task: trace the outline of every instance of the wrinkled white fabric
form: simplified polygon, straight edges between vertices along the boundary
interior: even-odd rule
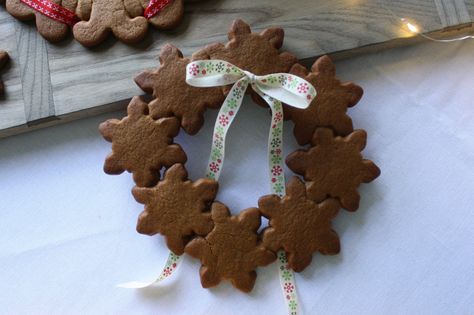
[[[352,80],[364,87],[365,93],[360,103],[349,111],[356,128],[366,129],[369,136],[365,156],[375,161],[383,173],[375,182],[361,187],[361,207],[355,214],[342,211],[333,224],[341,237],[342,251],[340,255],[329,257],[316,254],[310,267],[296,277],[301,310],[306,314],[471,314],[474,307],[474,109],[474,40],[449,44],[427,43],[336,62],[339,77],[344,80]],[[130,175],[110,176],[102,172],[103,161],[111,146],[97,132],[98,123],[109,117],[121,117],[124,113],[113,113],[6,139],[0,141],[0,314],[286,314],[286,309],[282,300],[276,264],[259,269],[255,290],[249,295],[240,293],[226,282],[211,290],[202,289],[199,280],[199,261],[186,257],[174,276],[157,287],[138,291],[116,288],[116,283],[147,277],[151,270],[159,271],[169,252],[160,237],[149,237],[135,233],[136,220],[143,206],[135,202],[130,192],[133,183]],[[255,105],[247,98],[229,134],[225,169],[220,179],[219,200],[227,204],[234,213],[257,204],[257,198],[268,190],[266,143],[269,126],[259,122],[270,120],[268,110]],[[189,137],[183,133],[176,139],[187,150],[189,175],[195,179],[204,173],[209,154],[211,134],[217,110],[206,113],[206,125],[197,136]],[[291,132],[291,123],[287,123],[285,131],[285,155],[298,148]]]

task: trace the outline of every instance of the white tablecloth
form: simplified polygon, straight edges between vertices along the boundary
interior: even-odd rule
[[[363,56],[337,63],[339,77],[345,80],[353,80],[366,90],[362,101],[349,111],[356,128],[366,129],[369,136],[365,156],[380,165],[383,174],[376,181],[360,188],[362,199],[360,209],[357,213],[341,212],[333,223],[341,238],[342,250],[340,255],[331,257],[316,254],[311,266],[296,277],[300,303],[305,314],[474,314],[474,40],[449,44],[429,43]],[[102,172],[103,161],[110,148],[97,131],[98,123],[110,117],[121,117],[124,113],[114,113],[1,140],[0,146],[0,314],[286,314],[275,264],[258,270],[257,284],[251,294],[240,293],[227,282],[211,290],[202,289],[199,280],[199,262],[187,257],[174,276],[156,287],[138,291],[116,288],[117,283],[133,280],[144,280],[159,273],[168,253],[160,236],[148,237],[135,233],[136,218],[143,208],[129,194],[133,184],[130,175],[108,176]],[[268,111],[247,101],[229,134],[227,156],[218,199],[229,205],[234,213],[256,204],[258,197],[268,193],[266,147],[269,120]],[[185,147],[189,157],[188,168],[193,179],[203,176],[210,143],[211,130],[216,111],[206,114],[206,127],[194,138],[181,134],[176,140]],[[289,122],[286,127],[286,154],[296,149]]]

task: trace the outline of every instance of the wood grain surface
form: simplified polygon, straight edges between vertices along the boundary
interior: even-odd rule
[[[1,70],[1,76],[5,86],[5,95],[0,98],[0,135],[2,130],[8,129],[12,128],[16,130],[21,126],[26,124],[27,120],[25,114],[25,109],[24,105],[19,63],[17,61],[19,56],[17,47],[16,32],[17,23],[15,23],[11,17],[4,10],[0,10],[0,49],[8,51],[11,61]]]
[[[372,51],[421,40],[403,28],[400,18],[405,17],[415,21],[425,32],[441,37],[450,36],[455,33],[471,31],[474,12],[474,0],[258,0],[205,0],[198,2],[187,2],[184,20],[180,27],[171,31],[158,31],[152,28],[143,42],[134,46],[124,44],[111,37],[99,46],[92,49],[84,48],[71,37],[58,44],[50,44],[38,35],[33,23],[18,22],[6,13],[4,5],[0,5],[0,48],[6,49],[12,57],[10,65],[3,73],[8,94],[0,101],[0,137],[120,108],[133,96],[144,94],[133,82],[134,75],[144,69],[158,66],[156,57],[161,46],[169,41],[177,46],[187,55],[207,44],[218,41],[227,42],[227,31],[233,19],[242,18],[252,25],[253,30],[258,31],[270,26],[281,26],[286,30],[284,49],[295,53],[300,59],[311,60],[323,54],[347,57],[357,52]]]

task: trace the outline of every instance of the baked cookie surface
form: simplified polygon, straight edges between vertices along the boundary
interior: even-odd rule
[[[202,265],[200,271],[202,287],[207,288],[218,285],[222,279],[230,280],[233,286],[244,292],[250,292],[254,286],[257,275],[255,269],[260,266],[265,266],[273,262],[276,258],[275,254],[265,248],[260,242],[257,232],[261,224],[261,215],[257,208],[250,208],[240,212],[238,216],[231,216],[228,208],[224,205],[218,202],[214,202],[212,206],[212,217],[214,224],[213,230],[205,237],[198,237],[192,240],[185,248],[185,252],[190,255],[201,260]]]
[[[160,178],[160,172],[163,167],[169,167],[177,163],[184,163],[187,159],[186,154],[178,144],[173,144],[173,139],[179,132],[179,123],[178,119],[173,117],[154,120],[148,115],[148,104],[138,97],[134,97],[127,108],[128,116],[121,120],[113,119],[103,122],[99,127],[100,132],[107,141],[112,142],[112,152],[106,159],[104,165],[104,171],[108,174],[122,174],[125,170],[132,173],[134,181],[138,186],[145,187],[151,186],[156,184]]]
[[[200,179],[194,182],[188,179],[188,175],[186,170],[182,164],[175,164],[165,172],[164,177],[156,186],[150,188],[136,187],[132,190],[133,195],[137,201],[145,205],[145,209],[138,219],[137,230],[140,234],[154,235],[158,233],[165,236],[166,242],[169,249],[178,256],[184,254],[184,247],[187,241],[194,235],[206,235],[212,230],[213,224],[209,210],[210,204],[215,198],[218,188],[218,182],[208,179]]]

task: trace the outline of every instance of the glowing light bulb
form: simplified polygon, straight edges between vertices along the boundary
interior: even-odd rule
[[[410,31],[414,33],[418,33],[419,32],[418,27],[413,24],[409,22],[407,22],[407,26]]]
[[[408,21],[404,18],[401,18],[401,20],[406,26],[410,32],[414,33],[419,34],[419,28],[414,24]]]

